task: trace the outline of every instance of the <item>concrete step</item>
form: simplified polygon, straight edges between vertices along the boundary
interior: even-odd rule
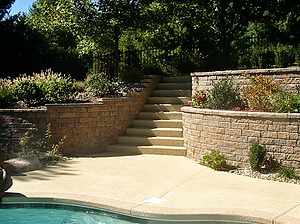
[[[144,146],[155,145],[172,146],[183,147],[184,140],[181,136],[181,138],[177,137],[155,137],[135,136],[121,136],[119,137],[118,138],[118,143],[121,144],[127,144]]]
[[[142,154],[148,154],[165,155],[184,156],[186,156],[186,150],[184,147],[180,147],[158,146],[138,146],[123,144],[115,144],[113,145],[109,145],[107,149],[108,152],[118,152],[123,153]]]
[[[155,128],[182,128],[182,120],[142,120],[138,119],[133,121],[132,127]]]
[[[126,131],[126,135],[129,136],[144,136],[153,137],[157,136],[162,137],[183,137],[183,135],[182,128],[127,128]]]
[[[172,120],[181,120],[182,118],[182,112],[140,112],[139,115],[139,119],[145,120],[149,120],[149,119],[153,120],[155,119]]]
[[[145,104],[144,107],[144,111],[151,112],[181,112],[181,107],[185,106],[182,104]]]
[[[191,97],[192,93],[192,91],[190,90],[154,90],[152,94],[152,96],[157,97],[161,96],[164,97]]]
[[[152,104],[182,104],[187,105],[190,100],[190,98],[188,97],[149,97],[147,103]]]
[[[191,76],[176,76],[174,77],[163,77],[162,82],[167,83],[191,83],[192,80]]]
[[[160,83],[157,85],[157,89],[160,90],[191,90],[192,84],[190,83]]]

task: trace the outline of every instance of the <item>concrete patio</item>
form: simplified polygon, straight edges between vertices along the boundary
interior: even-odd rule
[[[250,178],[224,172],[218,172],[200,165],[193,161],[184,157],[149,155],[121,155],[113,153],[105,153],[96,156],[76,158],[35,171],[29,172],[13,177],[13,185],[3,198],[3,202],[36,198],[52,198],[56,201],[84,204],[138,216],[145,216],[153,218],[182,219],[190,219],[203,220],[211,219],[253,221],[264,223],[300,223],[300,186],[298,185]],[[150,198],[166,199],[160,203],[144,201]]]

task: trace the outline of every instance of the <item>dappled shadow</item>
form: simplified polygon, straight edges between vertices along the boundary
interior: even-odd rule
[[[76,161],[72,160],[67,160],[69,161],[60,162],[56,164],[47,166],[39,170],[18,174],[16,174],[12,175],[13,179],[25,182],[35,180],[50,180],[58,178],[60,176],[65,175],[70,176],[74,176],[78,175],[77,173],[78,169],[74,169],[72,165],[72,164],[76,164]]]

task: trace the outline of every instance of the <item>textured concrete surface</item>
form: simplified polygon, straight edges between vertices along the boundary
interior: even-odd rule
[[[41,170],[28,172],[18,176],[13,176],[14,185],[2,200],[5,202],[19,199],[20,194],[28,198],[53,198],[58,201],[69,201],[113,210],[134,215],[156,218],[205,219],[213,217],[219,219],[232,219],[254,221],[265,223],[300,223],[300,186],[292,184],[269,181],[250,178],[224,172],[217,172],[198,164],[194,161],[183,157],[148,155],[128,155],[122,156],[109,153],[91,157],[75,158],[63,163],[47,167]],[[152,197],[167,200],[159,204],[151,203],[143,201]]]

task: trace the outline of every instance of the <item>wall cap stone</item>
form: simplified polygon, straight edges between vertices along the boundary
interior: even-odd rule
[[[29,112],[46,113],[47,111],[47,109],[0,109],[0,113],[18,113]]]
[[[259,69],[255,69],[237,70],[229,70],[221,71],[203,72],[197,72],[191,73],[192,78],[193,77],[202,76],[207,76],[230,75],[240,75],[244,73],[253,74],[267,74],[286,73],[299,73],[300,75],[300,67],[292,67],[290,68],[277,68]]]
[[[181,111],[186,113],[205,114],[220,116],[237,117],[253,117],[266,118],[285,119],[300,119],[300,113],[278,113],[262,112],[258,112],[238,111],[218,110],[195,108],[186,106],[181,108]]]

